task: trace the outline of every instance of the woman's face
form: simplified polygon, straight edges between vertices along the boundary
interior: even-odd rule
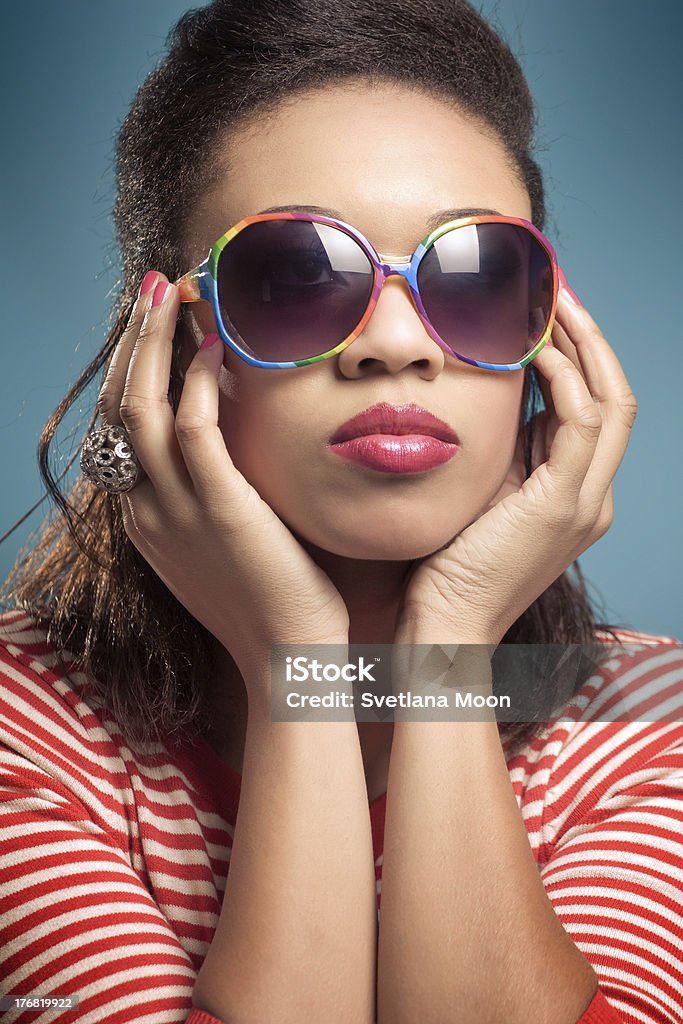
[[[387,280],[376,307],[360,336],[340,354],[310,366],[279,370],[251,367],[225,346],[218,421],[234,464],[293,533],[322,549],[349,558],[413,561],[440,548],[477,518],[501,486],[513,457],[519,422],[524,371],[497,372],[474,367],[447,354],[428,334],[412,303],[407,282],[396,274]],[[237,221],[276,205],[313,205],[337,211],[340,219],[360,229],[386,259],[407,257],[428,232],[426,221],[438,211],[455,208],[489,208],[506,215],[531,219],[529,195],[510,170],[503,145],[484,134],[472,121],[438,100],[399,88],[342,85],[291,99],[269,118],[241,131],[225,152],[227,171],[195,212],[187,240],[188,268],[201,260],[215,240]],[[328,448],[328,439],[345,421],[378,402],[419,404],[450,425],[459,437],[460,448],[455,457],[433,469],[416,473],[380,472],[343,459]],[[190,307],[204,333],[216,328],[208,302]]]

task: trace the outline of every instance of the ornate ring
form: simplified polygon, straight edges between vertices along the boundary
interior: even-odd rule
[[[83,474],[98,488],[113,494],[130,491],[146,475],[135,454],[126,428],[119,425],[107,425],[90,431],[83,443],[80,458],[80,467]]]

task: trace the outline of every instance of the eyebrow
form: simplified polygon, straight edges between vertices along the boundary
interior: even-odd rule
[[[496,215],[503,216],[499,211],[487,208],[450,208],[436,212],[426,220],[427,235],[443,224],[456,219],[472,216],[489,215]],[[292,204],[293,205],[274,206],[258,212],[262,214],[280,212],[293,212],[297,211],[314,213],[340,220],[346,220],[339,211],[330,208],[300,204]]]

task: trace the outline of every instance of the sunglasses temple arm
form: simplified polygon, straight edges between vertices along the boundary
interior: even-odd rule
[[[211,297],[208,288],[210,275],[207,268],[206,261],[198,266],[189,271],[174,282],[174,286],[179,290],[181,303],[192,302]]]

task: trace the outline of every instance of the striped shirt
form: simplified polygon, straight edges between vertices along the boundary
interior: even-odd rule
[[[151,743],[141,751],[130,746],[108,713],[87,700],[87,676],[72,669],[67,680],[44,636],[21,610],[0,614],[0,995],[79,995],[77,1011],[10,1009],[3,1018],[9,1024],[32,1021],[125,1024],[216,1024],[216,1018],[191,1006],[192,987],[213,937],[225,889],[242,778],[199,736],[181,747]],[[621,629],[625,648],[589,677],[568,711],[513,756],[503,745],[512,786],[545,889],[561,923],[598,975],[599,987],[580,1024],[682,1024],[683,1015],[683,644],[676,639]],[[370,802],[379,916],[386,793]],[[634,713],[631,720],[610,721],[604,709],[625,694]]]

